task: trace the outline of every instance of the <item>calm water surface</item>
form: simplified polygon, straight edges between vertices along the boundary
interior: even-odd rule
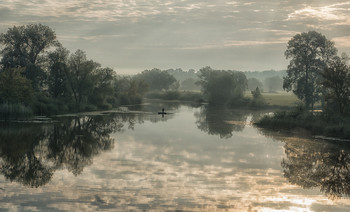
[[[55,123],[41,124],[8,124],[0,127],[0,211],[96,211],[100,210],[119,211],[291,211],[350,211],[350,145],[345,143],[332,143],[259,130],[249,124],[253,120],[259,117],[260,113],[235,110],[219,110],[203,106],[195,107],[171,103],[153,103],[137,108],[131,108],[121,113],[111,113],[74,117],[59,117]],[[163,117],[156,113],[163,107],[170,113]]]

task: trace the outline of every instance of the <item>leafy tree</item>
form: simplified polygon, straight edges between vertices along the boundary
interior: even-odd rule
[[[31,85],[29,80],[22,76],[23,68],[8,68],[0,73],[0,101],[3,103],[28,103],[30,100],[33,94]]]
[[[114,97],[113,96],[113,81],[115,77],[115,73],[113,69],[109,68],[98,68],[96,74],[96,80],[92,93],[89,98],[90,103],[97,105],[101,108],[104,109],[111,109],[112,105],[107,102],[107,100],[109,100]]]
[[[287,71],[287,76],[284,77],[283,88],[288,91],[292,90],[296,94],[299,99],[303,100],[307,108],[313,108],[315,102],[319,101],[322,90],[318,82],[320,79],[320,73],[326,66],[330,59],[336,55],[337,50],[334,46],[333,42],[329,40],[323,35],[314,31],[311,31],[295,35],[288,43],[287,49],[285,52],[286,59],[291,59]]]
[[[67,76],[68,68],[68,63],[69,51],[66,49],[62,47],[59,48],[55,50],[57,51],[51,52],[48,56],[49,66],[48,87],[50,93],[53,98],[63,97],[67,95],[68,89],[68,80]]]
[[[82,103],[87,103],[87,98],[92,91],[96,81],[96,72],[100,65],[92,60],[87,60],[86,54],[82,50],[78,50],[70,56],[69,61],[67,72],[68,79],[70,88],[73,94],[74,99],[77,112],[82,109],[81,107]]]
[[[120,77],[116,79],[115,78],[114,87],[114,93],[115,97],[118,101],[119,104],[128,104],[141,103],[141,100],[143,96],[148,90],[148,84],[137,76],[135,77]]]
[[[262,95],[260,91],[259,87],[255,87],[257,88],[253,91],[251,91],[251,93],[253,97],[252,104],[251,102],[252,106],[258,107],[256,106],[261,106],[265,104],[265,100]]]
[[[182,69],[178,68],[176,69],[170,69],[166,70],[170,75],[174,76],[177,81],[181,82],[189,78],[195,78],[196,80],[197,76],[195,72],[195,70],[191,69],[187,71],[183,71]]]
[[[100,65],[92,60],[87,59],[85,52],[78,50],[72,54],[59,43],[53,30],[47,26],[39,24],[28,24],[30,25],[18,26],[9,29],[6,33],[0,34],[0,44],[2,48],[0,50],[0,102],[17,106],[29,105],[31,111],[37,114],[54,114],[62,112],[99,109],[109,109],[114,106],[118,106],[121,102],[134,103],[140,103],[144,94],[149,88],[162,90],[177,89],[179,85],[175,78],[165,71],[154,69],[150,71],[146,71],[135,78],[118,78],[113,70],[109,68],[101,68]],[[177,72],[182,73],[180,69]],[[119,101],[123,99],[128,101]],[[20,71],[18,67],[22,68]]]
[[[198,81],[193,78],[188,78],[181,82],[181,86],[180,88],[184,90],[198,90],[199,88],[197,84],[195,83]]]
[[[46,50],[53,46],[58,46],[59,44],[57,40],[56,41],[56,36],[53,30],[47,26],[39,24],[30,24],[23,26],[14,26],[13,28],[9,28],[7,32],[0,35],[0,42],[4,47],[0,52],[2,56],[1,63],[4,68],[26,67],[26,71],[23,73],[27,78],[31,80],[34,87],[39,87],[43,85],[45,78],[45,73],[40,64],[42,55],[44,54]]]
[[[150,90],[167,90],[171,88],[172,84],[176,83],[177,81],[174,76],[170,75],[167,71],[162,71],[159,69],[153,69],[151,70],[146,70],[142,72],[143,73],[137,75],[138,78],[143,80],[147,83]]]
[[[245,75],[241,72],[230,71],[218,70],[214,70],[209,67],[204,68],[200,69],[199,78],[198,84],[201,85],[201,89],[203,94],[208,100],[209,104],[221,106],[229,104],[235,105],[240,104],[243,99],[244,92],[247,86],[247,80]]]
[[[328,108],[328,109],[333,108],[340,114],[344,114],[349,111],[350,99],[350,67],[347,63],[349,59],[347,55],[343,54],[341,58],[340,57],[336,57],[330,62],[328,67],[326,67],[322,73],[323,79],[321,84],[325,87],[326,91],[326,96],[325,96]]]

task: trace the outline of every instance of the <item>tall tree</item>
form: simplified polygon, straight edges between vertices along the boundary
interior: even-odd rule
[[[287,49],[285,52],[286,59],[291,59],[287,71],[287,76],[284,77],[283,88],[288,91],[292,90],[297,95],[299,99],[303,100],[307,108],[313,108],[315,102],[319,100],[322,92],[321,85],[319,85],[320,73],[326,66],[330,59],[336,55],[337,51],[333,42],[329,40],[323,35],[314,31],[310,31],[295,35],[288,43]]]
[[[63,97],[67,95],[68,79],[67,75],[68,69],[68,63],[69,51],[66,49],[62,47],[58,48],[56,51],[49,53],[48,57],[49,69],[48,84],[48,88],[50,93],[53,98]]]
[[[89,102],[93,104],[98,106],[103,109],[109,109],[113,106],[106,101],[114,97],[113,96],[113,82],[116,76],[116,75],[113,69],[109,68],[98,68],[96,71],[96,75],[94,87],[92,92],[90,93],[89,98]]]
[[[170,74],[166,71],[162,71],[159,69],[153,69],[151,70],[146,70],[142,72],[143,73],[137,75],[138,78],[143,80],[147,83],[150,90],[167,90],[171,88],[172,84],[176,83],[177,81],[175,77]]]
[[[117,99],[119,105],[120,104],[133,104],[137,103],[137,104],[141,103],[142,98],[144,94],[148,91],[148,85],[144,80],[139,78],[138,76],[133,76],[135,77],[117,77],[114,81],[114,91],[115,99]]]
[[[69,81],[69,86],[73,94],[74,100],[75,100],[76,110],[80,111],[82,102],[86,102],[89,95],[93,90],[95,83],[97,69],[101,66],[97,63],[91,60],[88,60],[85,53],[81,50],[78,50],[70,56],[69,61],[69,66],[67,70],[67,74]]]
[[[243,97],[243,93],[247,87],[247,81],[246,77],[243,72],[230,71],[218,70],[214,70],[209,67],[201,68],[199,74],[199,79],[198,84],[201,85],[201,89],[203,94],[208,100],[209,104],[214,105],[222,106],[228,104],[228,103],[233,104],[239,104]]]
[[[330,62],[328,67],[322,72],[323,80],[321,84],[325,87],[326,99],[327,106],[329,109],[331,108],[341,114],[346,114],[344,113],[349,112],[350,100],[350,67],[348,64],[349,59],[347,55],[343,53],[342,57],[336,57]]]
[[[5,70],[0,73],[0,103],[28,103],[32,95],[32,88],[29,80],[22,76],[23,68],[10,68]]]
[[[0,43],[4,46],[0,53],[1,53],[2,57],[1,62],[4,68],[26,67],[24,74],[27,78],[31,80],[34,87],[38,87],[43,84],[45,77],[45,73],[40,64],[40,59],[41,55],[45,53],[45,49],[46,50],[53,46],[58,46],[59,42],[57,41],[55,33],[52,29],[47,26],[39,24],[31,24],[23,26],[14,26],[13,28],[9,28],[7,32],[0,35]]]

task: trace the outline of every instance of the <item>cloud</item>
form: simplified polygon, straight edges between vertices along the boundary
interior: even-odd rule
[[[341,47],[346,47],[350,48],[350,36],[345,36],[343,37],[336,37],[332,39],[335,43],[336,46]]]
[[[283,44],[287,42],[291,38],[279,38],[281,39],[269,40],[240,40],[227,41],[222,43],[212,44],[208,44],[196,46],[191,46],[189,45],[185,47],[176,47],[173,49],[190,50],[195,50],[214,49],[218,49],[235,47],[240,46],[253,46],[268,45]]]
[[[116,34],[112,35],[105,35],[101,34],[103,35],[98,35],[92,36],[94,35],[88,36],[89,35],[85,36],[66,36],[64,35],[60,36],[60,40],[63,41],[68,41],[66,40],[72,41],[76,40],[74,41],[83,40],[89,42],[97,42],[106,39],[110,39],[122,37],[123,35]]]
[[[329,5],[315,7],[317,6],[307,6],[301,9],[299,9],[288,15],[288,20],[307,19],[315,19],[321,21],[333,21],[337,22],[342,21],[349,19],[350,16],[349,12],[350,6],[350,2],[346,2],[344,3],[331,4]]]
[[[202,58],[211,58],[213,49],[217,54],[227,54],[227,49],[231,49],[230,55],[238,55],[241,59],[237,61],[231,59],[226,61],[216,57],[209,61],[227,67],[231,66],[246,67],[250,64],[250,68],[259,70],[270,65],[275,69],[284,69],[283,50],[286,41],[297,33],[310,30],[317,30],[333,37],[343,37],[348,35],[347,25],[350,25],[350,2],[341,0],[330,3],[324,0],[314,1],[299,0],[291,1],[284,0],[258,1],[235,0],[231,1],[189,0],[117,0],[113,1],[101,0],[77,0],[73,1],[41,0],[26,1],[16,0],[3,0],[0,6],[0,32],[5,32],[8,27],[33,23],[41,23],[52,27],[65,47],[71,50],[80,49],[84,50],[94,59],[106,66],[115,67],[126,70],[138,67],[160,66],[177,63],[176,67],[185,67],[194,68],[203,63]],[[260,47],[273,46],[276,51],[269,55],[268,63],[266,54],[261,55]],[[254,62],[248,62],[250,57],[257,58]],[[187,54],[189,50],[197,52],[192,55]],[[246,66],[239,63],[247,60]],[[243,52],[239,47],[248,48]],[[228,55],[222,55],[221,58],[228,58]],[[259,56],[265,59],[259,61]],[[281,53],[282,57],[275,57]]]

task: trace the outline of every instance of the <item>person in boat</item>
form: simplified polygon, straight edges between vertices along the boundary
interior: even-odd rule
[[[158,112],[158,114],[162,114],[163,118],[165,113],[166,114],[167,114],[164,109],[165,108],[162,108],[162,112]]]

